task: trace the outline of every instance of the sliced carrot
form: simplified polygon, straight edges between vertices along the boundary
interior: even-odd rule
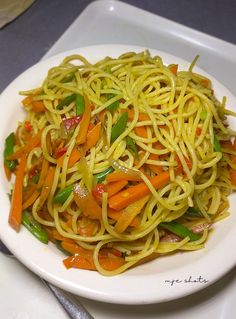
[[[83,191],[83,188],[81,191],[80,189],[75,187],[74,194],[74,198],[77,205],[81,210],[84,216],[88,217],[92,219],[101,219],[102,217],[102,210],[101,208],[96,201],[93,196],[92,193]]]
[[[140,213],[142,209],[149,199],[151,197],[148,195],[134,202],[128,206],[123,210],[123,213],[118,220],[115,226],[114,230],[120,233],[124,232],[126,229],[130,224],[135,217]]]
[[[36,101],[32,101],[31,107],[32,105],[31,109],[33,112],[38,113],[45,112],[46,109],[44,104],[42,100],[34,100]]]
[[[139,175],[131,174],[120,171],[114,171],[106,176],[106,180],[108,183],[120,181],[141,181],[141,179]]]
[[[74,147],[71,153],[70,157],[68,161],[68,166],[69,168],[73,166],[74,164],[80,160],[81,156],[81,154],[77,147]],[[62,156],[57,159],[57,163],[61,168],[63,165],[63,164],[66,154],[63,154]]]
[[[141,121],[146,121],[150,120],[150,118],[148,114],[143,112],[139,112],[138,120]],[[128,111],[128,118],[131,122],[134,118],[134,110],[130,109],[126,110],[128,109],[122,109],[121,112],[123,113]]]
[[[44,157],[42,164],[41,172],[40,173],[39,180],[37,184],[37,188],[35,190],[30,196],[25,198],[23,204],[23,209],[25,209],[29,207],[36,201],[40,194],[40,190],[47,175],[49,164],[49,163]]]
[[[203,79],[202,78],[201,83],[204,87],[208,88],[210,84],[210,80],[206,79]]]
[[[42,188],[40,195],[39,204],[41,208],[47,199],[51,190],[55,173],[55,168],[54,166],[50,166],[44,182]]]
[[[5,165],[4,164],[4,169],[7,180],[10,181],[11,177],[11,170]]]
[[[99,224],[97,220],[93,220],[89,218],[85,217],[82,217],[82,218],[78,220],[78,233],[82,236],[89,237],[93,236],[96,232],[98,228]]]
[[[89,251],[83,248],[77,244],[72,240],[65,240],[63,239],[61,243],[62,248],[66,250],[68,252],[72,254],[72,255],[80,253],[80,254],[84,254],[89,252]]]
[[[40,144],[41,140],[42,130],[41,130],[29,140],[26,145],[25,145],[19,149],[18,150],[7,157],[7,160],[14,160],[19,158],[22,157],[23,154],[27,154],[33,149]]]
[[[147,138],[148,137],[147,130],[145,126],[139,126],[138,128],[138,126],[134,128],[135,134],[143,138]]]
[[[124,211],[123,210],[119,211],[114,210],[109,208],[108,211],[108,217],[116,221],[118,221],[121,217]],[[139,216],[135,216],[131,221],[129,224],[130,227],[138,227],[140,225],[141,221],[140,217]]]
[[[64,237],[57,231],[57,229],[50,227],[45,227],[45,228],[48,234],[49,238],[49,239],[51,242],[55,242],[57,240],[65,242],[75,243],[74,242],[72,239]]]
[[[84,98],[85,102],[85,110],[83,114],[82,119],[80,123],[80,127],[78,135],[76,141],[78,145],[82,144],[86,142],[88,129],[91,117],[91,105],[89,101],[87,96],[85,94]]]
[[[173,74],[176,75],[177,75],[178,69],[178,64],[172,64],[168,66],[168,67]]]
[[[68,269],[72,267],[75,268],[91,270],[96,270],[96,268],[93,259],[93,251],[88,251],[81,253],[77,253],[73,256],[66,258],[63,262],[66,268]],[[125,259],[108,252],[108,253],[101,251],[100,251],[98,256],[99,262],[102,268],[109,271],[115,270],[125,264]]]
[[[30,96],[26,96],[22,101],[22,103],[25,107],[30,106],[31,102],[32,104],[33,99],[33,95],[28,95]]]
[[[106,185],[106,189],[108,194],[108,197],[110,197],[117,193],[125,187],[128,183],[128,181],[126,180],[122,180],[120,181],[112,182]]]
[[[110,253],[109,252],[108,256],[99,256],[99,262],[102,268],[108,271],[112,271],[117,269],[124,265],[125,263],[125,259],[123,257],[119,257],[114,255]]]
[[[92,147],[96,145],[100,137],[101,127],[101,122],[99,122],[99,123],[90,130],[89,130],[87,135],[87,139],[85,143],[85,151],[87,151]]]
[[[11,203],[11,208],[9,216],[9,223],[13,229],[14,228],[17,231],[19,231],[21,223],[22,217],[22,207],[23,187],[24,173],[26,165],[26,154],[23,154],[20,160],[19,166],[17,168],[16,172],[16,176]]]
[[[140,183],[138,184],[130,187],[120,192],[109,198],[108,203],[109,203],[109,207],[116,210],[121,210],[129,205],[151,193],[149,189],[145,183]],[[170,181],[170,176],[169,171],[165,171],[158,175],[149,179],[154,188],[157,189],[161,188],[167,185]]]

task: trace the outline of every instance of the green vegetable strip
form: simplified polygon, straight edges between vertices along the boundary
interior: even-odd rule
[[[111,130],[111,143],[112,143],[125,131],[128,119],[128,112],[124,112],[113,126]]]
[[[188,236],[190,239],[190,241],[195,241],[201,238],[201,235],[193,233],[193,232],[183,225],[175,221],[170,221],[172,222],[164,222],[160,223],[160,226],[165,229],[173,233],[182,238],[184,238]]]
[[[219,141],[216,135],[214,134],[213,144],[214,146],[214,151],[217,152],[221,152],[222,150],[221,151],[221,146]]]
[[[131,137],[127,136],[126,139],[127,149],[131,152],[134,157],[138,158],[138,151],[135,143]]]
[[[109,111],[114,111],[118,109],[119,105],[119,100],[116,101],[110,104],[107,108]],[[107,94],[107,98],[108,100],[114,98],[115,96],[115,94]]]
[[[76,98],[76,94],[72,94],[72,95],[65,97],[56,107],[56,109],[62,110],[64,106],[66,106],[73,102],[73,100],[74,102]]]
[[[74,185],[71,185],[61,190],[59,190],[59,191],[55,196],[53,200],[54,203],[62,204],[66,201],[73,191]]]
[[[14,133],[10,133],[6,139],[5,141],[4,156],[4,163],[8,168],[9,170],[13,171],[16,167],[17,162],[14,160],[7,160],[6,158],[13,153],[14,149],[15,139],[15,135]]]
[[[23,211],[22,216],[22,223],[37,239],[43,243],[47,244],[48,242],[48,235],[46,231],[42,228],[41,224],[40,224],[33,218],[32,214],[27,211]]]
[[[76,115],[80,115],[84,113],[85,108],[85,104],[84,97],[82,95],[78,94],[76,96]]]
[[[196,209],[193,207],[189,207],[186,212],[185,214],[189,215],[187,216],[198,217],[202,217],[202,216],[201,212]]]
[[[114,171],[113,167],[109,167],[109,168],[102,172],[96,175],[95,176],[97,180],[97,183],[100,183],[104,181],[107,175],[113,172]]]

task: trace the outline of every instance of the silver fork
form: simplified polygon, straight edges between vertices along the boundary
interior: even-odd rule
[[[94,319],[94,318],[85,308],[79,301],[75,301],[71,298],[59,288],[58,288],[46,281],[41,278],[41,279],[53,294],[68,315],[70,319]],[[1,241],[0,242],[0,251],[4,254],[11,257],[15,257]]]

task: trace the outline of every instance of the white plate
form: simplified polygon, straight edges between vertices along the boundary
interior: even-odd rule
[[[18,259],[35,273],[47,280],[73,293],[92,299],[114,303],[131,304],[142,304],[167,301],[190,294],[203,288],[212,283],[222,276],[236,264],[236,253],[229,249],[236,240],[236,233],[235,229],[236,215],[232,214],[229,218],[217,224],[214,232],[207,244],[205,249],[196,252],[180,253],[173,256],[166,256],[128,271],[115,277],[104,277],[95,272],[74,269],[66,270],[62,263],[63,255],[52,245],[45,246],[38,241],[26,230],[22,227],[20,233],[15,233],[8,225],[9,200],[6,193],[10,190],[2,169],[0,177],[1,183],[0,198],[2,215],[0,221],[0,230],[1,238]],[[22,119],[24,115],[20,104],[21,99],[18,95],[18,91],[32,88],[38,86],[46,75],[49,68],[60,63],[65,56],[76,53],[82,54],[93,63],[107,55],[115,57],[127,51],[140,51],[145,49],[141,47],[118,45],[107,45],[82,48],[62,53],[37,64],[26,71],[10,84],[2,94],[0,101],[1,109],[4,109],[4,113],[0,120],[0,146],[2,155],[5,136],[16,128],[17,120]],[[203,71],[196,67],[195,71],[208,76],[213,82],[214,89],[219,99],[225,94],[228,99],[228,106],[236,105],[236,100],[225,87]],[[157,54],[161,56],[166,64],[173,63],[179,63],[180,69],[188,69],[189,63],[179,58],[160,51],[150,50],[152,54]],[[231,212],[236,206],[236,196],[230,196],[230,202]],[[236,126],[235,122],[231,120],[231,125]]]

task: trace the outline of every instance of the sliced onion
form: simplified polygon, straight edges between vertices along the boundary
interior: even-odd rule
[[[196,225],[191,228],[192,232],[197,233],[195,234],[201,233],[206,229],[210,227],[212,225],[209,223],[202,223],[197,225]]]
[[[160,242],[164,242],[171,243],[179,242],[181,239],[181,238],[174,234],[168,234],[164,235],[162,238],[161,236]]]
[[[93,177],[88,165],[86,158],[83,155],[80,160],[78,165],[78,169],[82,176],[82,179],[85,185],[89,191],[91,191],[93,182]]]

